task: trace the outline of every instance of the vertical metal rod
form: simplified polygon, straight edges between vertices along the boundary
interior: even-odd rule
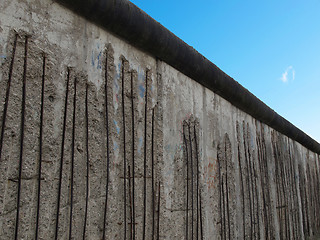
[[[302,228],[303,226],[302,230],[305,234],[306,232],[306,227],[305,214],[305,210],[304,193],[304,176],[302,172],[302,168],[300,164],[298,164],[299,183],[299,193],[301,200],[302,217]]]
[[[310,212],[312,212],[311,202],[310,195],[310,189],[309,191],[310,183],[310,170],[309,165],[307,162],[306,171],[307,175],[306,178],[305,187],[306,189],[305,194],[306,210],[307,228],[307,232],[309,237],[312,233],[311,224],[312,226],[312,219],[310,217]],[[309,156],[308,159],[309,161]]]
[[[218,163],[218,167],[219,183],[219,202],[220,218],[220,239],[223,239],[223,226],[222,217],[223,219],[222,212],[222,191],[223,191],[222,187],[222,183],[221,168],[219,156],[219,153],[218,155],[217,161]]]
[[[197,217],[197,240],[198,238],[198,229],[199,225],[198,221],[200,220],[200,230],[201,240],[203,240],[203,231],[202,218],[202,214],[201,197],[201,191],[199,187],[199,171],[200,173],[199,166],[199,153],[198,148],[197,133],[195,125],[194,127],[194,133],[196,152],[197,170],[197,209],[199,205],[199,208],[197,212],[198,216]]]
[[[42,80],[41,99],[41,106],[40,121],[39,140],[39,157],[38,176],[38,185],[37,200],[37,204],[36,223],[36,228],[35,239],[38,240],[39,226],[40,207],[41,187],[41,182],[42,174],[41,176],[42,164],[42,154],[43,128],[43,122],[44,104],[44,100],[45,80],[45,74],[46,62],[46,58],[44,54],[43,56],[43,61],[42,76]]]
[[[301,187],[302,193],[303,191],[303,195],[302,197],[304,205],[303,208],[304,226],[304,232],[308,237],[309,233],[309,228],[308,207],[307,189],[306,179],[306,175],[304,170],[302,170],[301,173],[303,173],[303,182]]]
[[[294,159],[289,145],[290,166],[291,168],[292,194],[292,209],[293,213],[294,229],[294,239],[299,239],[299,229],[297,211],[298,201],[297,194],[296,189],[297,191],[297,186],[296,182],[294,166]],[[318,210],[315,212],[319,212],[319,208]],[[319,201],[316,202],[319,203]],[[317,174],[317,169],[316,172]],[[319,184],[319,181],[318,182]]]
[[[239,125],[238,121],[236,126],[237,132],[237,137],[238,145],[237,143],[238,151],[238,160],[239,166],[240,178],[241,184],[242,202],[242,218],[243,224],[242,222],[243,232],[243,238],[244,240],[246,235],[245,232],[245,204],[244,187],[243,177],[242,168],[241,160],[240,145],[240,132]]]
[[[312,185],[313,195],[313,217],[314,217],[313,221],[314,231],[317,231],[316,226],[317,228],[317,216],[318,212],[317,211],[316,192],[315,183],[316,185],[315,177],[315,173],[313,170],[312,179],[312,183],[313,187]]]
[[[109,118],[108,103],[109,105],[108,96],[108,50],[107,53],[105,67],[105,92],[105,111],[106,121],[105,119],[106,124],[106,128],[107,146],[107,172],[106,187],[106,191],[104,211],[103,231],[103,238],[101,239],[105,240],[106,236],[106,230],[107,218],[108,198],[109,189],[110,167],[110,158],[109,138]]]
[[[15,240],[17,240],[18,239],[19,221],[20,205],[21,191],[21,183],[22,171],[23,157],[24,137],[25,114],[25,110],[26,90],[26,84],[27,64],[28,44],[28,36],[26,36],[25,38],[25,42],[24,63],[23,77],[22,96],[22,102],[21,119],[20,140],[20,147],[19,168],[18,185],[17,206],[16,218],[15,235]]]
[[[282,206],[281,197],[281,192],[279,180],[280,176],[279,170],[278,155],[278,150],[276,144],[276,140],[274,135],[272,135],[272,146],[274,154],[275,166],[275,173],[276,177],[275,177],[277,197],[277,201],[278,207],[281,206]],[[283,225],[281,220],[280,221],[280,238],[283,238]],[[281,208],[278,208],[278,216],[280,220],[281,218],[282,220],[282,212]]]
[[[268,216],[267,214],[268,220],[268,226],[270,239],[274,238],[274,231],[272,222],[271,209],[271,199],[269,190],[267,185],[266,192],[267,202],[267,210]],[[270,183],[269,182],[268,169],[268,161],[264,161],[265,176],[265,180],[266,184]],[[264,159],[266,159],[266,148],[267,150],[265,143],[264,135],[264,131],[263,131],[262,140],[263,149]],[[263,128],[261,129],[263,130]]]
[[[272,226],[270,216],[270,197],[268,189],[268,167],[267,162],[269,161],[265,161],[266,157],[266,152],[265,154],[266,149],[264,137],[264,131],[262,127],[260,125],[261,133],[260,145],[261,151],[261,158],[259,162],[260,166],[260,173],[263,174],[264,172],[263,191],[263,199],[265,211],[265,222],[266,239],[271,239],[273,236]]]
[[[253,239],[253,228],[252,209],[251,195],[250,182],[250,167],[247,154],[247,148],[246,137],[247,137],[245,124],[243,121],[243,140],[245,157],[247,172],[247,186],[249,198],[247,199],[249,199],[250,221],[250,239]]]
[[[300,230],[299,218],[299,214],[298,207],[299,206],[298,201],[298,184],[295,172],[295,164],[297,164],[295,159],[293,159],[294,162],[292,163],[293,175],[294,186],[295,194],[294,196],[295,200],[295,218],[297,229],[297,239],[299,239],[299,235],[301,239],[303,237],[300,234],[301,231]],[[318,201],[319,204],[320,200],[320,198]],[[301,201],[302,203],[302,198]],[[319,181],[318,182],[319,184]],[[318,186],[319,188],[319,185]]]
[[[191,211],[192,209],[191,218],[191,237],[193,240],[194,234],[193,222],[194,220],[194,193],[193,189],[194,181],[193,183],[194,176],[193,161],[192,144],[191,134],[190,127],[190,123],[188,126],[189,137],[190,151],[190,155],[191,163],[190,161],[191,167]]]
[[[305,179],[304,186],[303,186],[305,189],[304,194],[305,210],[306,227],[306,232],[308,237],[310,234],[310,230],[309,215],[308,217],[309,213],[309,200],[308,202],[309,197],[307,191],[307,184]]]
[[[157,228],[157,240],[161,239],[160,238],[160,198],[161,200],[160,195],[160,187],[161,185],[159,180],[158,196],[158,214],[157,225],[158,223]]]
[[[287,179],[286,183],[287,182],[286,186],[288,193],[287,206],[288,204],[288,225],[289,237],[291,237],[291,239],[295,239],[295,234],[294,230],[296,229],[295,226],[293,216],[293,205],[292,207],[293,201],[292,196],[293,192],[292,191],[293,183],[291,177],[291,172],[290,165],[291,167],[290,158],[290,154],[288,160],[289,160],[289,164],[284,164],[286,165]],[[313,197],[315,197],[315,192],[313,192]],[[289,141],[288,143],[288,148],[290,148]],[[315,208],[313,213],[317,212]],[[290,230],[290,225],[292,229],[292,233]],[[315,219],[314,218],[314,223],[316,223]]]
[[[307,164],[307,169],[308,183],[309,199],[310,213],[309,211],[310,225],[311,235],[313,234],[314,230],[314,221],[313,214],[314,210],[313,205],[313,199],[312,182],[312,178],[310,170],[310,166],[311,165]],[[307,161],[311,161],[310,160],[309,156]],[[286,225],[287,223],[287,218],[286,220]]]
[[[202,204],[201,195],[201,191],[199,191],[199,198],[200,212],[200,225],[201,239],[202,240],[204,239],[203,230],[203,225],[202,218],[203,220],[202,215]]]
[[[288,162],[289,160],[287,171],[288,175],[288,179],[290,198],[289,197],[290,203],[290,210],[289,215],[291,220],[292,232],[292,239],[296,239],[296,232],[297,228],[295,220],[294,201],[294,195],[293,197],[294,191],[294,184],[292,168],[291,152],[290,147],[290,143],[289,140],[287,143],[288,147]]]
[[[124,96],[125,98],[124,89],[124,61],[122,61],[122,102],[123,128],[123,144],[124,142],[123,149],[123,158],[124,168],[123,172],[124,176],[124,199],[124,240],[126,240],[127,228],[127,222],[126,209],[127,205],[126,192],[126,171],[127,167],[126,156],[126,134],[125,115],[125,111]]]
[[[131,182],[132,178],[131,180],[131,175],[130,166],[128,166],[128,170],[129,186],[129,192],[130,208],[130,219],[131,223],[130,230],[130,239],[132,240],[133,238],[133,217],[132,202],[132,197]]]
[[[152,139],[151,143],[152,145],[151,149],[152,153],[151,155],[152,161],[152,239],[154,239],[155,229],[155,203],[154,199],[155,195],[154,186],[154,107],[152,110]]]
[[[257,222],[256,220],[257,230],[257,239],[260,239],[260,219],[259,215],[260,209],[260,205],[259,201],[258,192],[256,176],[257,176],[256,171],[255,163],[254,158],[252,162],[253,166],[253,169],[254,185],[256,200],[257,209],[256,214]]]
[[[56,217],[55,236],[55,240],[59,239],[58,238],[59,222],[59,220],[60,205],[61,197],[62,177],[63,170],[64,154],[64,146],[66,129],[67,115],[67,110],[68,100],[69,90],[70,70],[68,67],[67,71],[67,75],[66,92],[65,101],[64,118],[63,122],[62,141],[61,147],[60,162],[59,182],[58,187],[57,206]]]
[[[223,239],[223,205],[222,207],[223,203],[223,183],[221,171],[221,167],[219,153],[218,154],[217,158],[218,168],[219,186],[219,199],[220,217],[220,238]]]
[[[227,157],[225,157],[225,163],[226,179],[226,206],[228,221],[228,234],[229,240],[231,239],[231,226],[230,221],[229,204],[229,196],[228,179],[228,161]],[[226,140],[224,143],[225,150],[224,148],[225,152],[225,156],[228,156],[227,155],[227,149]]]
[[[280,222],[280,238],[285,238],[284,235],[284,228],[282,218],[283,220],[283,215],[282,206],[284,205],[283,202],[283,194],[281,190],[281,173],[280,158],[279,160],[280,153],[278,149],[277,142],[277,138],[275,143],[276,155],[276,165],[275,163],[277,175],[276,181],[277,179],[278,194],[278,198],[279,204],[278,202],[279,210],[279,219],[281,219]]]
[[[265,239],[269,239],[268,221],[267,208],[266,204],[265,183],[266,179],[265,175],[263,176],[265,173],[266,169],[264,169],[263,161],[266,159],[264,159],[263,148],[261,139],[262,137],[262,133],[260,133],[259,134],[258,129],[256,124],[256,130],[257,134],[256,137],[257,151],[258,157],[258,161],[257,161],[259,166],[258,168],[260,172],[260,183],[262,190],[263,210],[265,235]]]
[[[133,88],[134,90],[133,79],[133,72],[131,72],[131,101],[132,119],[132,211],[133,219],[132,217],[133,235],[133,240],[135,240],[135,175],[135,156],[134,152],[135,148],[135,140],[134,142],[135,137],[134,135],[135,131],[134,116],[134,93]]]
[[[75,78],[74,81],[74,92],[73,111],[73,117],[72,136],[71,156],[71,168],[70,177],[71,177],[70,181],[71,185],[70,187],[71,193],[70,200],[70,204],[69,231],[69,240],[73,239],[72,238],[72,229],[73,209],[73,196],[74,188],[73,190],[74,180],[74,156],[75,144],[75,140],[76,114],[76,104],[77,82],[77,78]]]
[[[224,180],[222,175],[222,183],[221,181],[222,189],[222,198],[223,206],[222,204],[223,210],[223,235],[225,240],[227,239],[226,236],[226,218],[225,214],[226,210],[225,201],[224,190],[225,192],[224,185]]]
[[[280,163],[281,161],[279,158],[281,153],[280,152],[278,148],[278,145],[277,140],[278,142],[277,138],[274,142],[275,150],[275,164],[276,170],[275,168],[277,175],[276,179],[277,185],[278,198],[279,214],[279,219],[283,219],[283,209],[284,208],[280,207],[284,205],[283,200],[283,193],[281,190],[281,185],[282,177],[281,179],[282,174],[281,171],[281,167]],[[283,222],[284,221],[280,220],[280,238],[286,239],[285,238],[285,234],[284,229]]]
[[[89,132],[88,109],[88,83],[86,83],[85,103],[85,112],[86,130],[86,198],[85,211],[85,215],[83,229],[83,240],[85,240],[86,236],[87,219],[88,213],[89,192],[89,168],[90,164],[89,147]]]
[[[6,96],[5,101],[3,109],[2,122],[1,134],[0,139],[0,164],[1,162],[2,156],[2,152],[4,133],[6,121],[7,112],[9,100],[11,83],[13,68],[15,56],[17,42],[18,34],[17,35],[16,33],[15,38],[13,45],[12,56],[9,70],[8,83],[7,81]]]
[[[251,157],[250,146],[248,145],[247,147],[248,153],[249,171],[250,169],[249,173],[251,186],[252,206],[252,215],[253,221],[251,227],[253,231],[253,235],[255,239],[256,237],[256,232],[255,215],[255,194],[254,187],[253,170]],[[247,123],[247,133],[246,137],[250,136],[249,135],[249,127]]]
[[[145,95],[145,123],[144,142],[144,198],[143,203],[144,203],[143,222],[143,240],[145,240],[146,228],[146,191],[147,191],[146,187],[147,161],[147,143],[146,145],[147,139],[147,110],[148,92],[148,69],[146,72]]]
[[[198,150],[196,128],[194,124],[194,137],[195,141],[196,159],[197,177],[196,193],[197,197],[196,196],[197,202],[197,220],[196,235],[196,239],[198,240],[199,238],[199,211],[201,211],[201,209],[199,207],[199,165]]]
[[[285,217],[285,239],[289,239],[291,237],[289,236],[288,235],[288,228],[287,223],[288,219],[287,212],[286,208],[288,207],[286,194],[285,173],[284,165],[283,165],[282,161],[279,161],[280,165],[281,180],[281,184],[283,196],[284,205],[287,207],[283,208],[284,213]]]
[[[186,157],[187,174],[186,191],[186,196],[187,194],[186,199],[186,240],[188,240],[188,230],[189,232],[188,225],[189,225],[188,222],[188,209],[189,201],[188,203],[189,192],[189,188],[188,184],[189,178],[189,171],[188,154],[188,146],[185,134],[184,126],[183,128],[183,135],[185,147]]]

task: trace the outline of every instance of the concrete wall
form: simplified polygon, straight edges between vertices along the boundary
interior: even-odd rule
[[[52,1],[1,0],[0,16],[0,235],[2,239],[304,239],[314,234],[320,227],[319,155],[240,110],[224,99],[157,58],[134,47],[126,41],[99,27]]]

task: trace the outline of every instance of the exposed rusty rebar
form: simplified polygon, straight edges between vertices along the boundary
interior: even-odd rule
[[[42,81],[41,96],[41,101],[40,120],[39,140],[39,157],[38,176],[38,182],[37,201],[37,206],[36,221],[36,225],[35,240],[38,240],[39,226],[40,206],[41,189],[42,167],[42,162],[43,134],[43,121],[44,105],[44,101],[45,81],[45,74],[46,62],[46,58],[44,54],[43,55],[42,77]]]
[[[146,209],[147,205],[146,200],[147,191],[146,187],[147,171],[147,110],[148,92],[148,76],[149,72],[147,69],[146,74],[145,82],[146,80],[145,87],[145,120],[144,125],[145,130],[144,135],[144,196],[143,203],[144,207],[143,212],[143,240],[145,240],[146,230]]]
[[[76,121],[76,107],[77,87],[77,78],[75,78],[74,81],[74,91],[73,110],[72,137],[71,156],[71,163],[70,182],[70,207],[69,227],[69,240],[73,239],[72,238],[72,226],[73,214],[73,210],[74,184],[74,159],[75,141]]]
[[[59,180],[58,187],[57,206],[56,217],[55,236],[55,240],[59,239],[58,238],[59,222],[59,220],[60,205],[61,197],[62,177],[63,170],[64,154],[64,147],[66,130],[67,118],[67,109],[68,101],[69,89],[70,71],[70,67],[69,69],[68,67],[67,72],[66,92],[65,101],[64,116],[62,134],[61,152],[60,155],[60,163]]]
[[[183,129],[183,138],[185,147],[186,157],[187,176],[186,179],[186,240],[188,240],[188,234],[189,230],[188,225],[188,211],[189,203],[188,199],[189,195],[189,183],[188,185],[189,177],[189,171],[188,150],[188,146],[184,130],[184,126]]]
[[[3,140],[4,136],[4,132],[6,123],[6,119],[8,106],[10,94],[11,83],[12,79],[13,67],[15,58],[16,48],[17,44],[18,34],[15,35],[15,40],[14,40],[12,53],[11,62],[10,64],[7,85],[5,99],[4,108],[3,106],[2,125],[0,139],[0,162],[1,164],[2,156]]]
[[[89,169],[90,165],[89,146],[89,131],[88,106],[88,83],[86,83],[85,102],[85,113],[86,131],[86,196],[85,211],[85,215],[83,229],[83,240],[85,240],[86,236],[87,219],[88,213],[89,192]]]
[[[124,66],[125,61],[122,61],[122,105],[122,114],[123,130],[122,128],[123,136],[123,174],[124,174],[123,178],[124,190],[123,194],[124,202],[124,240],[126,240],[127,230],[127,213],[126,209],[127,207],[127,203],[126,176],[127,163],[126,154],[126,133],[125,114],[125,105],[124,100],[125,96],[124,89],[124,71],[125,73]]]
[[[110,155],[109,150],[110,152],[109,139],[109,114],[108,103],[109,105],[108,96],[108,50],[107,53],[105,65],[105,77],[104,75],[105,84],[104,88],[105,94],[105,118],[106,116],[105,122],[106,126],[107,150],[107,173],[105,198],[104,211],[103,230],[103,238],[101,239],[105,240],[106,236],[106,229],[107,219],[108,199],[109,190],[110,166]]]
[[[17,202],[17,206],[15,232],[15,240],[19,239],[18,238],[19,222],[20,204],[21,192],[22,169],[23,159],[24,141],[24,137],[25,119],[25,115],[26,95],[26,77],[27,71],[28,51],[28,36],[25,36],[25,47],[24,58],[23,77],[22,96],[21,117],[20,139],[20,147],[19,166],[18,185]]]
[[[135,240],[135,156],[134,152],[135,148],[135,137],[134,135],[135,131],[135,127],[134,120],[135,122],[134,113],[134,93],[133,88],[134,90],[133,79],[133,72],[131,72],[131,100],[132,122],[132,150],[131,148],[132,154],[132,217],[132,223],[131,223],[133,227],[133,240]]]
[[[189,139],[190,149],[190,153],[191,175],[191,239],[193,240],[194,234],[194,229],[193,225],[194,219],[194,193],[193,189],[194,181],[194,173],[193,158],[192,147],[192,143],[190,127],[190,123],[189,123],[188,127]]]
[[[151,151],[152,169],[152,239],[154,239],[155,229],[155,199],[154,180],[154,107],[152,110],[152,132],[151,137],[152,135],[151,146]]]
[[[158,212],[157,227],[157,240],[161,239],[160,238],[160,205],[161,207],[160,202],[160,198],[161,200],[160,193],[160,188],[161,184],[159,180],[158,196]]]

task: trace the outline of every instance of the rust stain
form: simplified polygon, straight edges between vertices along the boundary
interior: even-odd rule
[[[217,159],[215,159],[211,157],[209,157],[208,160],[209,163],[205,168],[206,184],[208,187],[208,189],[214,190],[216,187],[216,177],[217,179],[216,173]]]

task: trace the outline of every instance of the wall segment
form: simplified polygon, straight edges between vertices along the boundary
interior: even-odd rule
[[[0,239],[301,239],[315,235],[320,225],[319,144],[314,141],[272,111],[216,67],[129,2],[123,1],[61,1],[71,7],[77,14],[57,3],[49,1],[2,1],[0,20],[0,135]]]
[[[58,1],[98,25],[111,31],[130,42],[133,45],[164,61],[178,70],[224,98],[238,108],[298,142],[315,152],[320,153],[320,145],[285,119],[276,113],[237,82],[222,71],[215,65],[164,27],[134,5],[130,1],[124,0],[111,0],[107,1],[95,0],[90,1],[80,0],[64,1],[66,0],[58,0]]]

